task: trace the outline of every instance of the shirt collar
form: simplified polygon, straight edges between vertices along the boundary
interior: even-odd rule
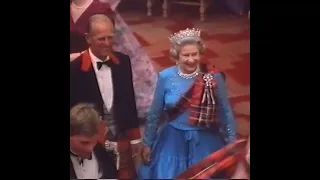
[[[104,62],[102,60],[95,56],[92,52],[90,48],[89,49],[89,55],[93,66],[97,71],[97,62]],[[107,56],[107,59],[109,59],[109,56]]]

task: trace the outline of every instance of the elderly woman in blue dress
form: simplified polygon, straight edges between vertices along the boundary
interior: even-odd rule
[[[235,122],[230,104],[228,98],[227,91],[222,73],[215,67],[200,63],[200,59],[205,50],[205,46],[200,36],[200,30],[194,29],[187,29],[176,33],[169,37],[172,44],[170,51],[172,57],[176,62],[176,66],[171,67],[160,72],[159,75],[153,102],[148,116],[143,139],[144,147],[142,151],[142,159],[144,163],[139,170],[139,175],[141,179],[170,179],[175,177],[200,161],[210,154],[222,148],[227,144],[236,141],[236,131]],[[165,121],[160,120],[165,117]]]

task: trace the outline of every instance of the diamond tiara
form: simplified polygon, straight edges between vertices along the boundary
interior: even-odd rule
[[[180,30],[180,31],[173,34],[169,37],[170,42],[172,43],[176,43],[180,44],[180,43],[183,39],[192,37],[195,38],[199,38],[201,34],[201,31],[198,29],[194,29],[196,28],[190,29],[188,28],[184,30]]]

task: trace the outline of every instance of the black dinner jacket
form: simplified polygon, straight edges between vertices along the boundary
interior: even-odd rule
[[[135,97],[133,85],[131,64],[129,56],[119,52],[114,52],[114,55],[119,59],[120,63],[118,64],[112,64],[111,67],[114,96],[113,101],[113,115],[117,126],[120,133],[126,132],[131,129],[139,129],[139,123],[137,113]],[[83,65],[89,62],[85,62],[84,54],[70,63],[70,109],[74,106],[79,103],[87,103],[94,104],[96,108],[101,115],[103,114],[103,100],[99,88],[95,72],[91,63],[89,64],[91,65],[87,70],[83,70]]]
[[[114,156],[111,152],[107,152],[102,145],[98,143],[94,149],[93,152],[94,152],[97,159],[99,168],[102,173],[102,175],[101,179],[117,179],[118,177],[118,172],[116,168],[115,159],[114,161]],[[70,157],[70,179],[77,179],[74,169],[73,164]]]

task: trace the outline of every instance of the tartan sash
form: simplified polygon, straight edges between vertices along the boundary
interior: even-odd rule
[[[201,126],[212,127],[212,125],[217,124],[216,118],[216,108],[215,104],[216,104],[215,100],[217,83],[214,77],[214,74],[219,72],[219,70],[213,66],[214,67],[209,67],[204,64],[200,64],[200,69],[201,71],[197,77],[195,82],[188,90],[179,100],[176,105],[172,108],[167,110],[166,112],[169,118],[169,122],[175,119],[189,108],[190,108],[191,112],[189,119],[189,124],[193,126]]]

